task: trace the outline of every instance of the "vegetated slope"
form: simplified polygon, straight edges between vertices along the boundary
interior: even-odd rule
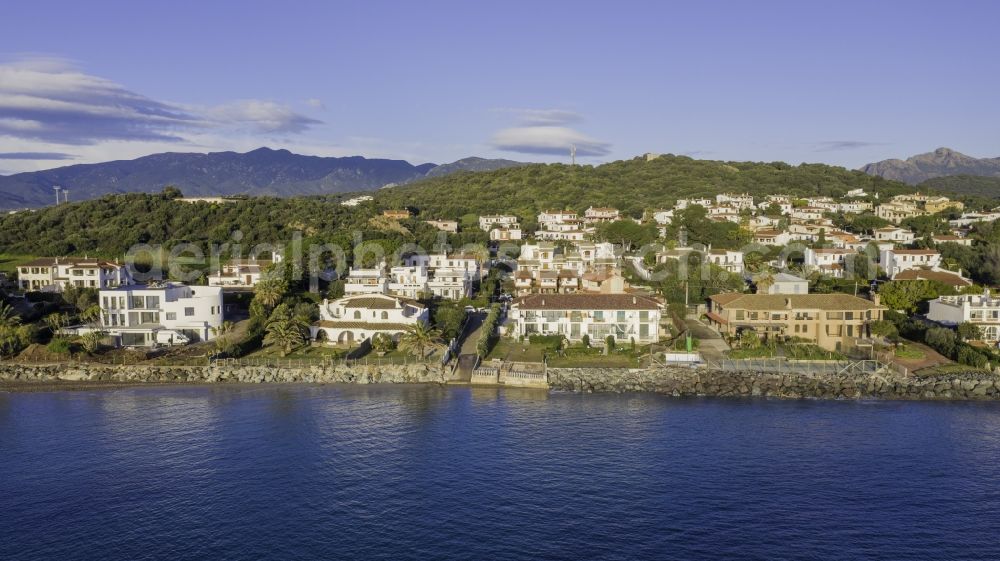
[[[698,160],[682,156],[665,155],[650,161],[639,158],[596,166],[552,164],[534,164],[474,174],[462,173],[427,179],[404,186],[379,191],[375,198],[381,207],[414,207],[427,217],[458,218],[466,214],[513,213],[527,217],[547,208],[583,210],[590,206],[613,206],[633,216],[640,216],[645,209],[669,207],[679,198],[714,195],[725,192],[749,192],[759,197],[768,194],[785,193],[798,196],[819,195],[840,196],[852,189],[862,188],[869,192],[879,192],[883,197],[915,190],[907,185],[839,167],[817,164],[726,162]]]

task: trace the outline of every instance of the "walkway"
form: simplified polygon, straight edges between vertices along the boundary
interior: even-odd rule
[[[471,379],[472,372],[476,365],[477,361],[477,347],[486,313],[484,312],[474,312],[469,314],[468,322],[461,336],[461,345],[458,358],[458,366],[453,377],[450,381],[455,382],[469,382]]]
[[[685,322],[692,336],[700,341],[698,349],[704,359],[715,361],[720,361],[725,358],[725,353],[730,350],[729,346],[721,337],[717,332],[706,325],[699,320],[688,318]]]

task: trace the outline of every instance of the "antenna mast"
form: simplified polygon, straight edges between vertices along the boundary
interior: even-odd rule
[[[571,161],[573,166],[575,166],[576,149],[576,145],[571,145],[570,149]]]
[[[68,199],[70,191],[67,189],[63,189],[64,202],[67,203],[68,203]]]
[[[52,187],[54,189],[55,193],[56,204],[57,206],[60,202],[60,193],[61,187],[57,185],[56,185]]]

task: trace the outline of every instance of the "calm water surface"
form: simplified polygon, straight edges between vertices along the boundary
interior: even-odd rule
[[[286,386],[278,387],[180,387],[0,395],[0,560],[443,559],[1000,559],[1000,404],[970,404],[679,399],[649,395],[585,395],[420,386]]]

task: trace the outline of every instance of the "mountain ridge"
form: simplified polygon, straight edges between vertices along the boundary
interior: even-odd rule
[[[992,158],[974,158],[946,147],[941,147],[931,152],[915,155],[905,159],[889,159],[867,164],[858,169],[868,174],[916,185],[933,178],[960,175],[988,177],[1000,177],[1000,157]]]
[[[489,170],[524,164],[507,160],[469,158],[442,165],[430,163],[415,165],[403,160],[371,159],[360,156],[328,157],[296,154],[284,149],[262,147],[245,153],[230,151],[202,153],[186,152],[163,152],[128,160],[119,160],[90,164],[76,164],[39,171],[0,176],[0,210],[45,206],[53,203],[55,185],[69,190],[70,200],[89,200],[108,194],[135,192],[157,192],[167,185],[174,185],[190,196],[262,195],[295,196],[376,190],[384,186],[405,184],[417,180],[462,171]]]

